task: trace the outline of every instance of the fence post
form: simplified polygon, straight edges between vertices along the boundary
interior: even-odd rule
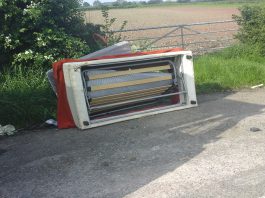
[[[181,43],[182,49],[185,49],[184,38],[183,27],[181,24],[180,28],[181,32]]]

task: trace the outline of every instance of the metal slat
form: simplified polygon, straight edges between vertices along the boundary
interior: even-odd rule
[[[116,83],[103,85],[91,86],[91,91],[96,91],[108,89],[118,88],[123,87],[136,85],[150,83],[159,81],[168,80],[172,80],[172,77],[170,76],[163,76],[161,77],[155,77],[149,78],[138,80],[124,82],[120,83]]]
[[[147,106],[152,104],[156,104],[156,102],[154,101],[150,101],[152,102],[146,102],[143,104],[138,105],[134,105],[127,107],[123,107],[118,109],[112,110],[110,110],[107,112],[98,113],[94,115],[91,115],[91,118],[95,119],[94,118],[110,114],[120,112],[126,110],[128,110],[141,107]]]
[[[161,94],[166,91],[169,87],[165,87],[167,88],[160,89],[156,89],[149,91],[141,91],[140,93],[136,94],[131,94],[120,97],[112,97],[106,98],[102,100],[95,100],[91,102],[91,105],[99,105],[109,103],[117,102],[118,99],[118,102],[124,101],[132,99],[154,95]]]
[[[92,101],[97,99],[101,100],[99,99],[105,99],[111,97],[121,97],[131,94],[138,94],[140,92],[144,92],[150,90],[160,89],[164,88],[168,88],[172,85],[166,85],[162,86],[153,88],[148,89],[150,88],[148,88],[140,90],[131,91],[115,94],[113,94],[105,96],[98,97],[92,98]]]
[[[92,112],[93,110],[102,109],[110,107],[114,107],[116,106],[128,104],[138,102],[150,100],[166,97],[182,94],[188,93],[185,91],[181,91],[183,92],[178,92],[167,94],[156,96],[149,97],[143,98],[132,100],[125,101],[123,102],[119,102],[111,104],[97,106],[95,107],[91,107]]]
[[[92,105],[92,107],[95,106],[103,105],[108,104],[114,103],[121,102],[129,100],[138,99],[136,98],[146,97],[155,96],[159,94],[161,95],[161,91],[159,92],[155,92],[151,93],[153,92],[143,94],[136,96],[128,96],[128,97],[117,100],[113,99],[108,101],[103,101],[90,104]],[[163,93],[165,91],[164,89]]]
[[[104,74],[97,74],[89,76],[89,80],[93,80],[98,79],[107,78],[120,76],[132,74],[142,73],[147,72],[151,72],[165,70],[171,69],[172,68],[168,65],[164,66],[150,67],[147,68],[139,69],[128,70],[124,71],[120,71],[112,72]]]

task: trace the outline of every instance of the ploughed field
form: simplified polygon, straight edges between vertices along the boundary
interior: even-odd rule
[[[113,9],[109,11],[111,18],[117,18],[116,22],[113,26],[113,30],[118,30],[124,20],[129,21],[124,29],[134,29],[150,27],[165,26],[206,22],[231,20],[233,14],[239,14],[237,7],[219,6],[202,6],[184,5],[182,6],[167,6],[138,8],[122,9]],[[185,47],[186,49],[190,49],[194,51],[204,50],[210,48],[217,48],[229,45],[234,42],[233,37],[236,31],[237,26],[234,22],[226,23],[202,25],[190,26],[186,29],[183,30]],[[122,33],[123,40],[132,40],[140,38],[144,40],[133,42],[138,47],[142,47],[143,45],[152,43],[156,39],[152,40],[144,39],[147,38],[162,37],[169,32],[174,30],[174,28],[161,28],[153,30],[141,30]],[[171,46],[173,45],[181,47],[182,40],[180,36],[181,30],[179,29],[169,34],[170,38],[164,38],[151,45],[152,47]],[[92,11],[86,11],[85,18],[86,22],[101,24],[105,24],[100,10],[94,10]],[[196,34],[199,32],[204,33],[204,34]],[[209,34],[205,34],[207,32],[213,32]],[[195,42],[195,44],[190,44]]]

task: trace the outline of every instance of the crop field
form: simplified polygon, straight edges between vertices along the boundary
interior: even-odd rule
[[[117,18],[116,22],[113,26],[113,30],[118,30],[124,20],[129,21],[124,29],[134,29],[150,27],[166,26],[197,23],[204,22],[220,21],[231,20],[233,14],[240,14],[236,6],[224,6],[216,5],[206,6],[184,5],[182,6],[171,6],[149,7],[140,8],[118,9],[111,9],[109,12],[111,18]],[[233,42],[233,36],[237,29],[235,22],[230,22],[228,23],[214,24],[190,26],[186,29],[183,29],[185,48],[195,50],[210,47],[210,48],[226,46]],[[131,31],[122,33],[123,40],[136,40],[141,39],[141,41],[134,41],[135,45],[141,46],[144,43],[152,43],[155,39],[151,40],[146,38],[160,38],[171,31],[173,32],[167,35],[171,38],[164,38],[151,45],[155,48],[162,48],[168,46],[177,46],[181,47],[181,29],[174,30],[174,28],[160,28],[153,30],[147,30]],[[104,21],[100,10],[93,10],[89,11],[86,11],[85,18],[86,22],[91,23],[103,24]],[[209,34],[205,34],[208,32],[212,32]],[[204,34],[197,34],[202,33]]]

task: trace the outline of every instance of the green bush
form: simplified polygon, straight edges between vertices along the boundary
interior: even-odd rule
[[[86,24],[85,25],[81,11],[78,9],[81,4],[80,0],[0,0],[0,19],[1,23],[0,34],[0,67],[19,67],[17,66],[25,67],[50,67],[52,62],[64,58],[75,58],[88,53],[97,49],[99,46],[93,41],[92,34],[100,31],[100,25]]]
[[[239,31],[236,37],[238,39],[243,43],[253,46],[253,45],[257,47],[254,48],[259,50],[255,51],[255,52],[259,52],[261,55],[265,55],[265,6],[259,5],[255,5],[257,6],[245,6],[240,9],[241,16],[233,16],[233,17],[237,22],[240,27]]]
[[[80,0],[0,0],[0,83],[0,125],[12,124],[18,127],[26,127],[41,123],[47,119],[55,117],[56,105],[56,97],[47,81],[46,71],[51,68],[51,63],[59,59],[68,58],[75,58],[95,50],[100,47],[93,39],[92,33],[100,33],[100,25],[86,24],[85,25],[81,11],[79,10]]]

